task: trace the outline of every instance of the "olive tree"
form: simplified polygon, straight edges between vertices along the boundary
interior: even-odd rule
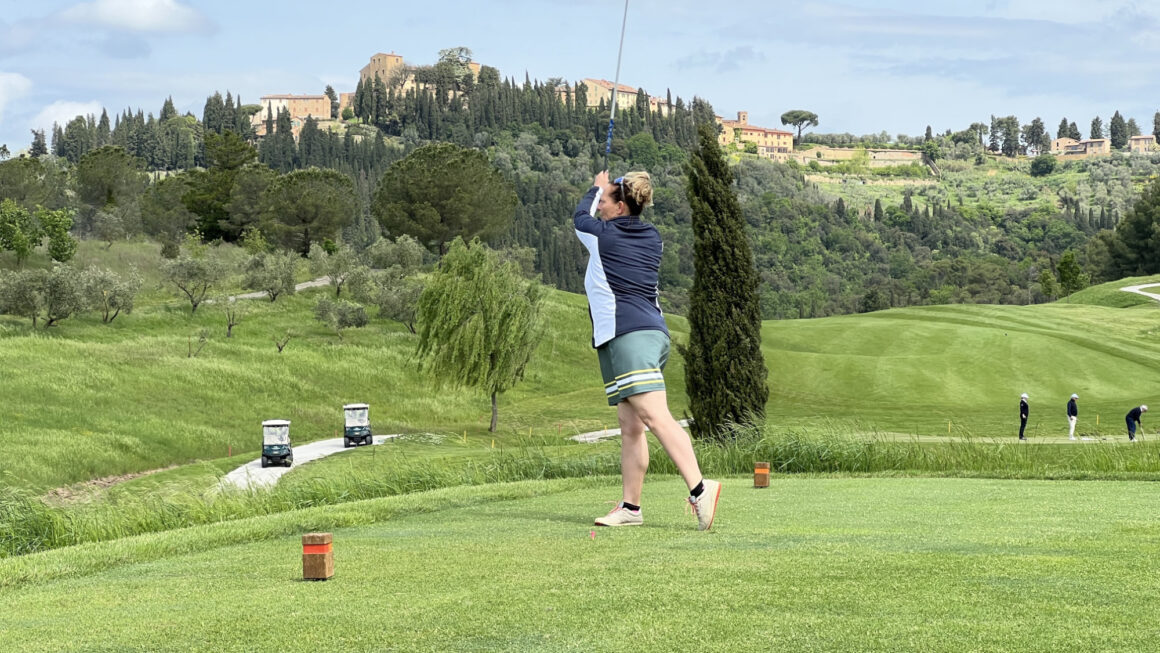
[[[269,297],[271,302],[275,301],[279,295],[292,295],[296,292],[295,277],[298,257],[294,252],[284,252],[262,253],[253,256],[243,265],[243,287],[247,289],[264,292]]]
[[[81,291],[89,307],[100,312],[104,323],[111,323],[122,312],[127,314],[132,312],[136,295],[142,284],[142,279],[134,270],[124,277],[108,269],[91,266],[80,275]]]
[[[10,273],[0,277],[0,313],[31,318],[34,329],[42,318],[46,329],[84,309],[85,303],[81,289],[80,273],[69,265],[57,264],[51,270],[33,269]]]
[[[226,272],[225,266],[221,261],[205,252],[191,253],[186,252],[172,260],[163,260],[160,267],[164,279],[175,286],[180,293],[185,295],[191,305],[191,315],[196,312],[199,305],[204,301],[210,290],[224,279]]]

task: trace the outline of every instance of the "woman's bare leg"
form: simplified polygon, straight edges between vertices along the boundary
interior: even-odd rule
[[[662,390],[628,396],[627,401],[635,412],[637,417],[657,438],[668,455],[673,461],[691,491],[703,479],[689,436],[673,417],[668,409],[666,392]],[[624,450],[622,447],[622,468]],[[618,406],[624,406],[624,401]]]
[[[623,501],[637,506],[641,505],[642,487],[649,460],[648,446],[645,431],[645,425],[628,402],[622,400],[617,407],[619,424],[621,431],[621,461],[623,492]]]

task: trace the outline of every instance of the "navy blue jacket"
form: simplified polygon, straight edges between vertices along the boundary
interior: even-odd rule
[[[669,334],[659,304],[658,278],[663,246],[659,233],[653,225],[644,222],[637,216],[623,216],[604,221],[592,216],[590,210],[600,188],[593,186],[580,201],[574,213],[574,226],[577,236],[590,253],[585,279],[585,286],[593,328],[593,346],[598,347],[617,336],[640,330],[658,330]]]
[[[1138,406],[1129,411],[1129,412],[1126,416],[1127,421],[1134,421],[1139,424],[1141,421],[1142,412],[1140,407]]]
[[[1021,399],[1020,402],[1020,416],[1022,420],[1029,416],[1029,406],[1026,401]]]
[[[1067,405],[1067,414],[1069,417],[1078,416],[1078,410],[1076,401],[1074,399],[1070,399]]]

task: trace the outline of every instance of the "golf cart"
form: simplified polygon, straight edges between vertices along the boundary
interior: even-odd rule
[[[274,465],[292,466],[293,460],[293,455],[289,433],[290,421],[286,420],[267,420],[262,422],[263,432],[261,463],[262,468]]]
[[[353,446],[374,444],[371,427],[369,420],[369,405],[364,403],[355,403],[343,405],[344,415],[344,434],[343,443],[345,449]]]

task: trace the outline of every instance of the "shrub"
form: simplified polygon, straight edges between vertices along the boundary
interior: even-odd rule
[[[1036,177],[1046,176],[1054,171],[1057,163],[1056,159],[1053,155],[1045,153],[1038,156],[1031,162],[1030,171],[1031,176]]]

